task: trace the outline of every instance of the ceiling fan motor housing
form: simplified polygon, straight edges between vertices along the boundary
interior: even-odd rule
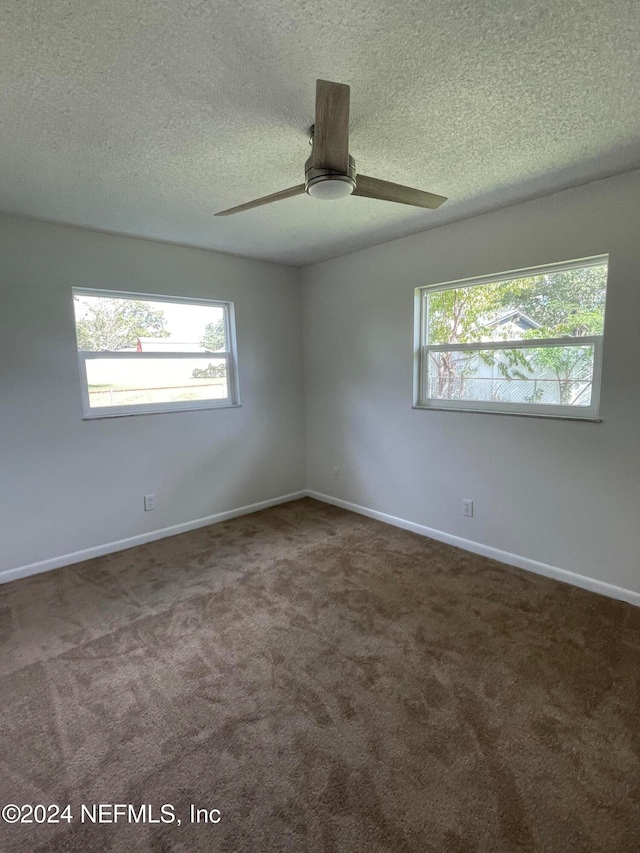
[[[310,196],[315,194],[310,189],[325,182],[330,182],[334,185],[339,182],[348,185],[350,191],[341,193],[335,197],[351,194],[356,187],[356,174],[355,161],[353,157],[349,154],[349,163],[347,173],[338,172],[334,170],[321,168],[317,168],[313,166],[313,155],[306,161],[305,168],[305,190]]]

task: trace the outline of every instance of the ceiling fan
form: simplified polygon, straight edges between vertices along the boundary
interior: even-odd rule
[[[356,173],[354,158],[349,154],[349,113],[350,89],[348,85],[317,79],[316,84],[316,98],[315,123],[310,130],[311,154],[305,165],[305,182],[298,185],[217,213],[216,216],[226,216],[306,193],[313,198],[332,200],[352,195],[400,203],[425,208],[435,209],[447,200],[446,197]]]

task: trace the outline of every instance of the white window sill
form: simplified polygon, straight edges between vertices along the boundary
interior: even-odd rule
[[[417,410],[426,411],[438,411],[455,412],[465,414],[504,415],[514,417],[538,418],[547,419],[568,420],[576,422],[599,423],[603,422],[603,418],[592,416],[582,416],[567,414],[554,414],[534,412],[509,411],[499,410],[491,411],[484,409],[478,409],[443,406],[437,405],[414,405],[410,408]]]

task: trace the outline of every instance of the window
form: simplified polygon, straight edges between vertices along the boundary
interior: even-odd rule
[[[599,399],[608,256],[417,288],[416,293],[415,406],[428,408],[597,419]]]
[[[84,417],[96,418],[238,405],[237,373],[233,303],[73,288],[73,295]]]

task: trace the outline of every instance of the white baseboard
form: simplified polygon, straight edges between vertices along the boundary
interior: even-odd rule
[[[311,490],[303,490],[168,527],[15,568],[0,571],[0,584],[129,548],[255,512],[307,496],[416,533],[504,563],[635,605],[640,607],[640,593],[514,554],[394,516]]]
[[[308,489],[306,494],[310,497],[419,534],[501,562],[616,599],[640,606],[640,593],[569,571],[514,554],[397,517]]]
[[[93,558],[189,531],[201,527],[206,526],[259,511],[270,507],[308,496],[306,491],[300,491],[198,519],[97,546],[23,566],[0,571],[0,584],[15,580]]]

